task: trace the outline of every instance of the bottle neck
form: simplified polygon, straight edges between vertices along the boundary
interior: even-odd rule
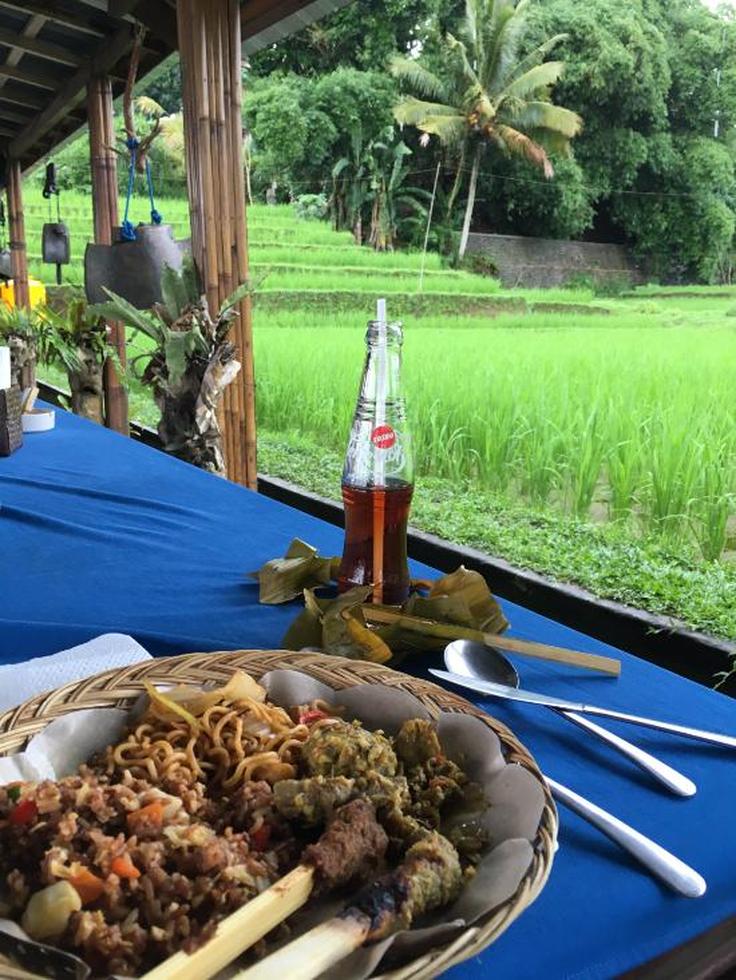
[[[365,411],[370,411],[377,425],[384,424],[389,416],[396,421],[403,419],[404,409],[401,388],[401,349],[403,337],[400,325],[395,323],[380,324],[376,321],[371,321],[366,336],[367,352],[360,393],[360,402]]]

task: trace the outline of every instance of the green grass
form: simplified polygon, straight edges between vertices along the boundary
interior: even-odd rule
[[[581,517],[615,518],[677,542],[693,541],[707,558],[717,558],[728,543],[722,514],[729,515],[736,488],[736,404],[730,395],[736,385],[736,331],[727,327],[658,329],[609,325],[615,313],[596,329],[571,325],[567,316],[546,316],[547,329],[522,329],[500,317],[486,328],[477,320],[449,327],[440,324],[405,330],[405,384],[415,428],[416,451],[420,474],[467,481]],[[337,451],[346,443],[363,353],[362,331],[315,324],[305,315],[296,330],[269,324],[256,328],[259,424],[272,431],[302,431]],[[531,327],[537,317],[523,318]]]
[[[417,293],[422,256],[413,252],[378,253],[355,246],[349,232],[334,233],[326,223],[297,220],[291,208],[256,205],[248,213],[252,271],[263,299],[255,307],[255,346],[261,469],[334,497],[364,353],[363,335],[377,295],[389,295],[389,310],[405,310],[405,379],[416,444],[419,479],[413,519],[418,526],[611,598],[684,619],[690,626],[732,638],[736,636],[736,350],[735,289],[698,287],[673,291],[644,286],[619,299],[603,299],[587,288],[508,289],[489,278],[445,268],[436,254],[427,256],[422,299]],[[74,262],[64,273],[81,283],[83,244],[91,235],[90,198],[65,194],[63,214],[72,230]],[[131,415],[155,426],[157,419],[150,393],[134,380],[130,391]],[[38,197],[27,210],[27,236],[31,253],[40,253],[40,232],[48,207]],[[162,199],[158,206],[179,237],[189,237],[186,202]],[[35,259],[31,268],[51,282],[54,270]],[[144,203],[137,200],[133,220],[147,217]],[[142,350],[141,339],[132,337],[131,354]],[[540,311],[538,304],[559,306],[562,312]],[[45,375],[61,383],[61,373],[52,370]],[[517,304],[513,312],[503,312],[503,304]]]

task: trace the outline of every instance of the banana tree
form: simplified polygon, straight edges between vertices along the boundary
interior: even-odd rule
[[[332,170],[332,194],[329,202],[335,229],[351,228],[356,244],[362,244],[363,234],[363,210],[369,198],[370,190],[370,160],[371,146],[363,143],[362,129],[358,126],[351,135],[350,146],[350,153],[337,161]]]
[[[376,142],[372,144],[370,162],[371,175],[370,184],[370,196],[372,203],[369,242],[377,251],[393,250],[403,217],[414,215],[424,210],[422,201],[431,199],[431,194],[422,189],[404,186],[410,171],[405,162],[411,151],[402,140],[395,144]]]
[[[141,311],[108,290],[110,301],[93,308],[96,314],[111,320],[120,320],[147,339],[150,350],[133,361],[147,361],[141,376],[143,383],[150,385],[161,413],[158,434],[166,451],[205,470],[225,476],[221,431],[217,415],[217,408],[226,388],[238,374],[241,366],[236,359],[234,346],[228,339],[231,323],[237,314],[236,305],[252,290],[248,281],[240,286],[223,304],[213,317],[201,292],[195,270],[189,260],[180,273],[165,267],[162,277],[163,303],[155,305],[151,311]]]
[[[429,136],[434,136],[455,155],[456,175],[448,206],[452,210],[470,160],[470,172],[464,218],[459,247],[459,258],[465,254],[473,214],[482,154],[487,150],[527,160],[549,180],[555,175],[549,153],[569,154],[571,141],[579,132],[583,122],[575,112],[551,103],[551,90],[565,68],[561,61],[546,61],[547,56],[566,36],[552,36],[526,55],[519,54],[529,0],[466,0],[464,21],[458,39],[449,33],[443,38],[445,70],[440,74],[433,72],[418,58],[393,57],[389,65],[393,75],[419,94],[402,96],[393,110],[399,124],[414,126]]]

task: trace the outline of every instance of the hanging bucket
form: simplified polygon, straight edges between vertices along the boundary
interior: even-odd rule
[[[120,227],[114,230],[115,240],[112,245],[88,244],[85,253],[85,291],[89,303],[103,303],[110,299],[104,287],[125,299],[138,309],[149,309],[155,304],[163,301],[160,284],[163,270],[168,266],[178,271],[182,268],[183,252],[181,246],[175,241],[171,225],[137,225],[135,241],[122,239]]]
[[[61,222],[43,224],[42,232],[42,259],[44,263],[58,265],[65,265],[70,263],[70,233],[65,223]]]

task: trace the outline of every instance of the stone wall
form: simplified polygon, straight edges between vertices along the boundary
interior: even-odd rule
[[[634,284],[646,281],[626,247],[620,245],[477,233],[470,233],[467,252],[482,253],[490,258],[498,270],[499,277],[506,286],[545,287],[564,285],[577,276],[588,275],[598,279],[627,277]]]

